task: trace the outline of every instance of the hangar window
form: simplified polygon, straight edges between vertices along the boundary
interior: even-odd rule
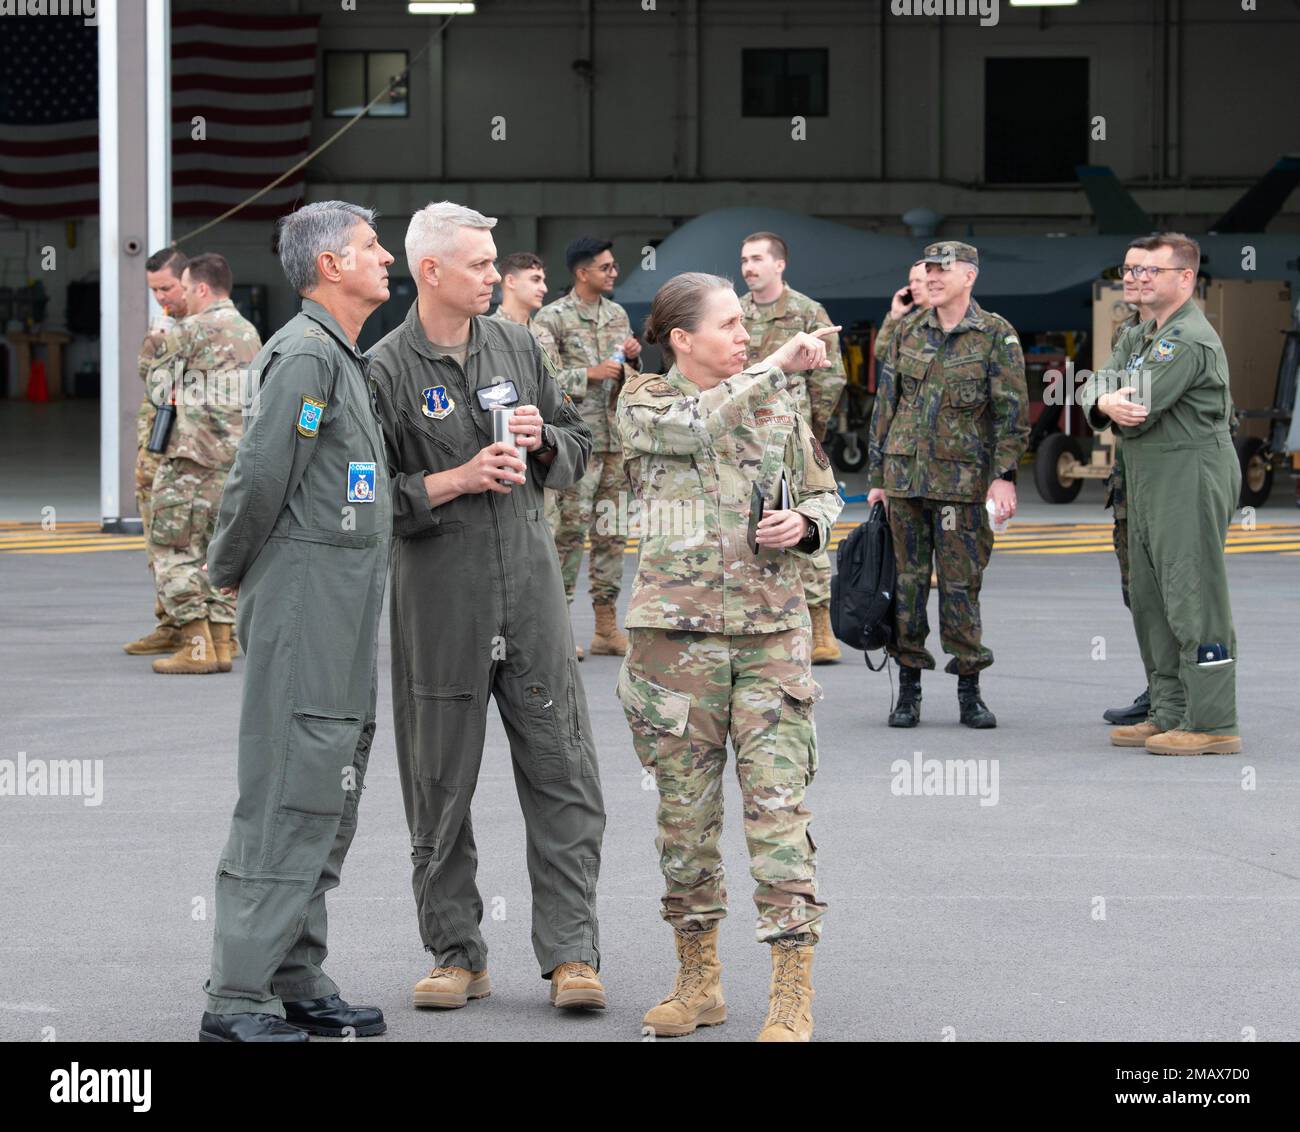
[[[1089,163],[1089,60],[1085,58],[1020,58],[986,58],[985,65],[985,180],[989,183],[1027,183],[1074,182],[1076,166]]]
[[[789,117],[795,115],[810,117],[823,117],[828,115],[828,48],[803,48],[799,49],[742,49],[742,115],[748,117]]]
[[[408,55],[406,51],[325,51],[324,82],[325,116],[330,117],[352,117],[384,90],[393,79],[406,71]],[[403,80],[367,112],[367,117],[409,117],[409,108],[407,82]]]

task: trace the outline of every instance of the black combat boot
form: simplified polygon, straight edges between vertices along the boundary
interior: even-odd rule
[[[890,714],[888,721],[889,727],[910,728],[919,724],[921,695],[921,669],[900,665],[899,672],[900,681],[898,698],[895,708]]]
[[[995,728],[997,724],[996,718],[981,700],[978,674],[958,675],[958,694],[961,723],[969,727],[979,729]]]
[[[1126,707],[1108,709],[1103,714],[1104,721],[1117,726],[1135,725],[1144,721],[1148,718],[1150,711],[1150,693],[1148,687],[1137,697],[1132,704]]]

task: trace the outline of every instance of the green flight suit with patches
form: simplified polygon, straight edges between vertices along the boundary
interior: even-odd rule
[[[216,878],[216,919],[207,1009],[213,1013],[284,1013],[282,1004],[337,994],[337,986],[320,968],[327,953],[325,893],[338,885],[342,864],[356,830],[358,803],[375,728],[377,641],[393,515],[382,437],[362,356],[323,305],[304,299],[301,312],[269,340],[252,362],[253,382],[260,382],[223,495],[208,558],[209,577],[216,586],[239,587],[237,636],[246,654],[238,752],[239,796]]]
[[[1219,337],[1191,297],[1158,328],[1152,319],[1123,334],[1105,369],[1082,386],[1077,397],[1094,428],[1111,425],[1122,438],[1128,509],[1131,609],[1151,692],[1151,720],[1164,731],[1176,729],[1206,734],[1237,735],[1235,683],[1237,653],[1223,548],[1240,492],[1240,466],[1231,438],[1232,405],[1227,361]],[[1132,399],[1148,406],[1148,417],[1136,426],[1119,426],[1095,408],[1098,397],[1130,384],[1138,388]],[[1199,650],[1210,645],[1222,646],[1225,656],[1204,661]]]

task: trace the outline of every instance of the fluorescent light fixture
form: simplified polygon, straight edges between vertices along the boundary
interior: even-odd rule
[[[1079,0],[1009,0],[1010,7],[1038,7],[1061,6],[1076,6]]]
[[[476,4],[472,2],[441,2],[441,0],[412,0],[407,6],[408,14],[417,15],[466,15],[475,14]]]

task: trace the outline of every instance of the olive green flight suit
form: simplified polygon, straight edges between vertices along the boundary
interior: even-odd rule
[[[1178,729],[1207,734],[1238,734],[1235,690],[1236,646],[1223,549],[1240,490],[1240,468],[1230,434],[1233,411],[1227,361],[1219,337],[1191,298],[1158,329],[1153,319],[1124,333],[1104,370],[1085,383],[1077,398],[1096,428],[1113,423],[1094,406],[1101,394],[1131,384],[1139,390],[1130,397],[1148,406],[1148,417],[1137,426],[1113,426],[1122,438],[1128,506],[1131,608],[1151,692],[1151,720],[1164,730]],[[1223,644],[1228,656],[1223,663],[1198,663],[1199,648],[1208,644]]]
[[[284,1013],[282,1003],[337,994],[336,984],[320,970],[327,953],[325,893],[338,885],[342,863],[356,830],[357,808],[375,725],[377,639],[392,524],[392,504],[382,439],[362,356],[322,305],[305,299],[300,313],[268,341],[252,363],[254,385],[261,379],[222,498],[208,559],[209,578],[216,586],[239,586],[238,637],[246,655],[238,760],[239,795],[216,880],[216,920],[207,1009],[213,1013]]]
[[[544,978],[563,962],[600,963],[595,897],[605,819],[593,734],[577,665],[557,552],[544,516],[543,488],[566,488],[581,478],[591,451],[591,431],[552,375],[549,362],[527,327],[483,316],[472,319],[464,366],[428,341],[413,303],[405,323],[373,347],[371,367],[393,475],[395,516],[391,616],[394,718],[399,771],[411,839],[414,893],[422,942],[439,964],[484,970],[488,950],[480,929],[484,905],[476,885],[477,852],[470,811],[482,759],[489,697],[495,699],[509,742],[516,786],[526,825],[527,862],[533,897],[532,941]],[[477,390],[512,380],[519,404],[537,407],[558,449],[549,465],[529,455],[527,482],[506,493],[463,494],[431,509],[424,477],[461,466],[492,442],[491,416],[478,402]]]

